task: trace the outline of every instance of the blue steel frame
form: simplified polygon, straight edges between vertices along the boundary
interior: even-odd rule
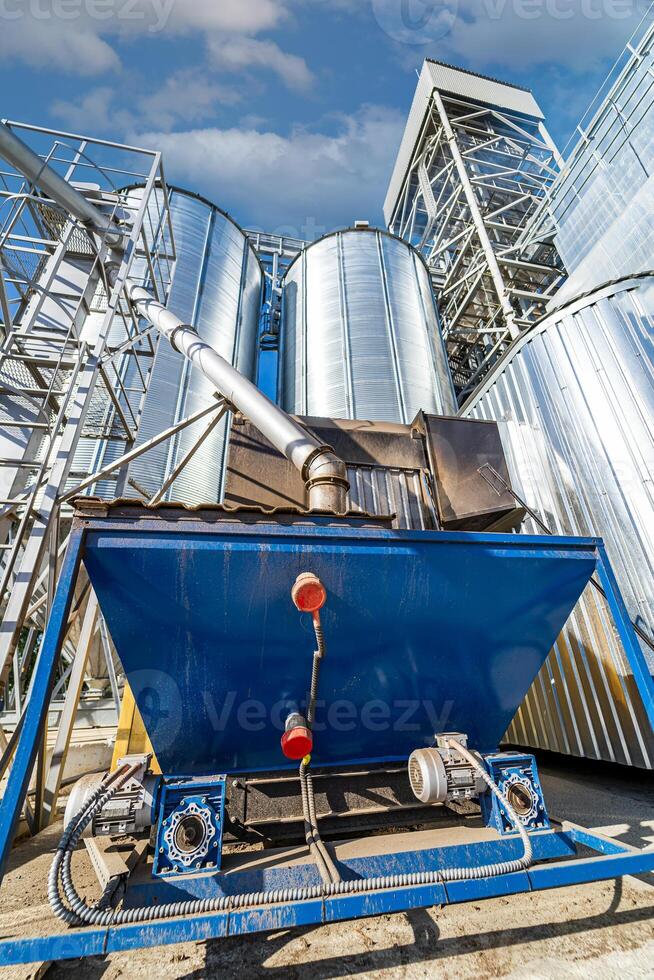
[[[126,925],[82,928],[52,935],[0,941],[0,966],[78,958],[148,947],[314,925],[349,919],[392,913],[417,908],[451,904],[535,891],[654,871],[654,849],[640,850],[572,824],[564,824],[562,830],[531,835],[536,859],[575,853],[578,844],[591,849],[593,856],[534,866],[528,870],[491,878],[413,886],[381,891],[282,903],[273,906],[213,913]],[[458,863],[477,864],[514,857],[518,850],[515,837],[495,842],[368,858],[350,862],[353,878],[390,872],[400,874],[423,869],[426,855],[434,867]],[[299,877],[314,885],[315,867],[306,865],[295,869]],[[449,859],[442,857],[446,851],[454,852]]]
[[[526,892],[654,871],[654,848],[638,849],[568,823],[559,831],[546,834],[558,840],[554,849],[540,853],[541,858],[575,851],[578,844],[593,850],[593,857],[559,861],[501,877],[433,884],[286,903],[263,908],[229,911],[137,924],[71,930],[66,933],[24,939],[0,941],[0,966],[105,954],[122,950],[324,923],[339,920]],[[0,810],[0,875],[4,873],[39,746],[47,721],[48,707],[78,571],[83,555],[87,526],[76,521],[61,571],[58,586],[35,670],[30,699],[25,712],[23,727]],[[654,728],[654,686],[601,540],[584,540],[596,550],[596,568],[650,723]],[[505,838],[491,845],[473,844],[466,847],[465,863],[471,865],[510,858],[517,839]],[[416,854],[441,854],[446,848],[436,852],[409,852],[389,856],[394,874],[415,870]],[[362,859],[351,872],[355,878],[380,874],[379,858]],[[91,529],[116,529],[120,521],[93,519]],[[478,534],[475,539],[491,544],[498,542],[498,536]],[[311,881],[315,868],[302,865]],[[127,533],[135,526],[125,522],[121,529]],[[145,522],[140,522],[138,530],[143,531]]]

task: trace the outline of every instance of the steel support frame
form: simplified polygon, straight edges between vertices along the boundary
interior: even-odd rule
[[[87,603],[77,648],[71,668],[64,704],[50,763],[47,769],[44,788],[42,813],[36,812],[37,825],[46,826],[51,822],[56,811],[56,806],[79,700],[83,686],[86,668],[99,614],[96,596],[91,592]]]
[[[306,900],[289,900],[279,904],[123,925],[84,928],[49,935],[0,941],[0,966],[77,958],[163,945],[280,930],[393,913],[415,908],[425,908],[525,893],[654,871],[654,848],[640,850],[574,824],[566,823],[559,832],[544,835],[555,839],[554,846],[539,853],[538,834],[532,836],[536,858],[576,852],[578,845],[590,849],[593,856],[531,866],[528,870],[495,877],[401,887]],[[473,866],[489,860],[499,861],[514,853],[517,840],[513,837],[497,841],[490,845],[450,846],[429,853],[435,867],[451,866],[458,860]],[[374,877],[380,873],[409,874],[423,867],[424,855],[420,852],[401,852],[378,858],[361,858],[350,877]],[[312,864],[295,867],[295,878],[313,886],[316,882],[316,868]]]
[[[285,273],[290,263],[309,243],[305,240],[253,230],[244,231],[261,262],[265,274],[264,285],[264,293],[260,323],[259,342],[261,351],[278,351],[280,342],[281,305],[282,291],[281,285]]]
[[[58,568],[59,537],[66,486],[73,473],[74,452],[81,435],[99,439],[93,467],[101,466],[107,439],[133,445],[155,353],[151,329],[138,321],[124,292],[125,277],[136,259],[150,276],[154,293],[163,297],[170,282],[175,255],[160,153],[13,123],[38,138],[55,137],[45,160],[65,165],[67,181],[90,169],[109,189],[103,193],[103,204],[113,209],[120,198],[115,187],[130,182],[122,168],[98,167],[90,154],[109,150],[130,153],[131,179],[139,169],[146,189],[138,206],[129,205],[134,220],[129,231],[129,248],[113,290],[109,288],[101,262],[108,257],[107,241],[95,238],[42,197],[17,173],[0,166],[0,208],[4,208],[0,247],[16,255],[21,279],[14,279],[12,301],[20,318],[3,308],[7,328],[0,351],[0,369],[10,377],[19,365],[22,391],[1,378],[8,397],[25,398],[28,384],[34,395],[33,422],[20,423],[31,433],[22,458],[0,461],[16,471],[14,482],[19,489],[31,475],[33,486],[15,495],[17,503],[2,509],[11,543],[1,546],[2,578],[9,585],[0,633],[0,675],[5,682],[11,671],[13,713],[19,721],[31,695],[21,684],[23,670],[31,667],[33,656],[18,658],[18,642],[25,624],[40,632],[51,605]],[[64,754],[46,769],[43,752],[38,774],[35,825],[49,818],[48,796],[55,800],[78,703],[67,693],[57,741]],[[90,270],[84,288],[65,288],[68,278],[61,270],[65,261],[79,262],[80,255]],[[61,328],[43,327],[45,302],[55,303]],[[58,676],[58,687],[73,680],[79,691],[84,680],[76,668]],[[98,321],[97,339],[87,339],[81,330],[90,317]],[[158,179],[162,183],[154,207],[148,205]],[[117,698],[116,679],[108,663],[109,680]],[[136,380],[125,382],[128,365]],[[126,469],[115,484],[119,495]],[[45,440],[45,452],[37,452],[40,439]],[[156,228],[152,226],[154,209],[159,216]],[[63,522],[68,524],[70,511],[64,510]],[[0,265],[0,277],[9,274]],[[40,227],[50,229],[47,239]]]
[[[74,523],[41,649],[35,668],[29,701],[22,720],[22,727],[0,812],[0,881],[4,872],[40,745],[47,727],[48,709],[74,594],[77,575],[84,554],[86,527],[82,520]],[[610,611],[633,673],[634,680],[650,723],[654,729],[654,681],[650,674],[601,540],[594,539],[596,554],[596,569],[605,592]],[[134,526],[110,519],[94,519],[91,523],[94,532],[102,526],[128,533]],[[476,534],[475,538],[495,542],[497,536]],[[188,528],[203,529],[203,522],[189,522]],[[156,529],[157,521],[153,514],[153,520],[146,522]]]
[[[26,800],[26,812],[32,833],[49,824],[55,816],[57,801],[85,677],[85,671],[94,634],[98,629],[107,664],[107,670],[118,712],[120,700],[110,644],[105,624],[99,612],[95,595],[91,592],[86,603],[81,633],[76,649],[67,670],[67,676],[60,680],[51,695],[55,697],[64,682],[67,686],[63,706],[57,729],[57,734],[50,762],[46,765],[44,760],[39,782],[42,783],[42,792],[38,794],[34,815]],[[148,504],[152,507],[160,500],[169,485],[180,473],[227,411],[227,403],[219,399],[149,440],[84,481],[83,486],[75,488],[60,498],[60,503],[78,495],[80,490],[92,485],[107,473],[119,469],[180,430],[209,415],[211,419],[195,440],[189,451]],[[66,624],[61,644],[62,652],[66,634],[71,625],[70,619]],[[5,738],[0,748],[5,749],[8,743]]]
[[[616,155],[623,144],[630,140],[635,125],[633,117],[636,112],[638,120],[651,110],[653,86],[651,66],[641,75],[648,89],[640,92],[634,83],[641,61],[650,54],[654,40],[654,23],[648,11],[621,52],[563,150],[565,169],[552,193],[545,198],[531,218],[521,240],[521,245],[527,247],[558,234],[569,210],[575,208],[593,179],[594,172],[602,167],[605,154]],[[602,145],[603,150],[592,153],[587,150],[594,145]]]
[[[70,500],[109,475],[124,467],[151,449],[163,442],[170,439],[180,431],[211,414],[218,412],[221,419],[225,409],[225,401],[217,395],[216,400],[191,415],[184,418],[149,439],[83,480],[60,497],[62,503]],[[197,442],[193,449],[197,448]]]
[[[87,600],[79,642],[73,652],[66,674],[52,691],[54,697],[65,682],[67,687],[52,756],[47,766],[43,751],[37,756],[39,764],[36,807],[34,813],[26,797],[24,807],[30,830],[33,834],[50,823],[56,812],[56,805],[85,677],[85,670],[94,634],[98,628],[106,660],[109,680],[118,712],[120,699],[109,640],[104,622],[98,610],[95,595],[91,592]],[[107,474],[127,466],[131,461],[184,428],[210,415],[210,421],[198,435],[186,455],[148,503],[148,507],[156,505],[175,478],[179,475],[213,429],[228,411],[228,404],[217,396],[216,401],[187,417],[113,462],[101,471],[96,472],[79,486],[59,498],[60,504],[77,495]],[[63,653],[67,632],[73,621],[68,618],[61,641],[60,659]],[[3,731],[0,747],[4,753],[8,744]],[[17,715],[21,724],[22,715],[17,707]],[[10,754],[3,769],[12,761]],[[26,700],[32,696],[32,684]],[[81,615],[81,606],[76,615]]]
[[[545,306],[562,277],[560,262],[553,246],[532,241],[521,249],[519,244],[530,219],[558,174],[559,157],[542,121],[509,110],[433,90],[431,106],[391,222],[391,229],[421,249],[431,269],[451,368],[459,398],[463,399],[508,347],[545,311]]]
[[[138,362],[141,357],[154,355],[149,330],[141,332],[118,288],[110,301],[108,287],[99,308],[94,308],[95,283],[102,280],[101,261],[107,242],[95,242],[90,234],[35,193],[19,174],[5,171],[0,174],[0,201],[12,208],[0,234],[0,248],[14,250],[33,240],[37,245],[39,267],[25,286],[23,316],[19,325],[14,323],[0,354],[1,363],[25,362],[25,370],[33,373],[36,384],[49,388],[40,366],[44,365],[53,380],[64,367],[70,373],[62,391],[42,393],[56,417],[53,423],[38,423],[51,443],[42,461],[14,460],[15,469],[38,471],[36,483],[44,502],[41,507],[35,490],[17,505],[25,511],[19,535],[14,535],[11,554],[4,554],[5,575],[27,539],[38,510],[50,511],[53,494],[62,488],[52,478],[63,457],[66,466],[73,458],[58,445],[58,439],[68,440],[72,428],[78,439],[86,411],[80,412],[78,402],[83,394],[88,409],[96,379],[105,380],[106,419],[115,418],[120,426],[119,438],[132,443],[134,436],[127,414],[135,424],[141,406],[130,405],[131,393],[125,389],[116,366],[117,392],[105,372],[116,355]],[[115,206],[117,199],[112,174],[122,183],[127,182],[122,171],[96,166],[91,157],[91,145],[101,153],[108,148],[137,153],[137,165],[145,164],[144,182],[151,191],[157,178],[164,179],[159,154],[104,141],[92,140],[19,124],[9,124],[31,132],[57,137],[45,160],[67,164],[66,180],[77,176],[77,168],[92,169],[112,189],[103,203]],[[58,302],[52,292],[61,260],[79,252],[93,270],[83,294],[59,297],[59,318],[67,329],[50,330],[47,338],[39,314],[47,299]],[[136,214],[130,237],[130,255],[145,254],[148,268],[155,273],[153,287],[158,292],[170,274],[169,255],[161,259],[159,243],[149,236],[152,220],[145,207],[147,194]],[[98,343],[89,343],[79,332],[89,314],[103,317]],[[126,340],[117,347],[105,341],[113,320],[123,322]],[[49,221],[52,226],[54,241],[25,237]],[[21,554],[21,571],[18,592],[26,588],[25,554]],[[6,622],[0,642],[0,648],[15,643],[13,636],[7,638]],[[69,161],[67,140],[74,140],[79,146]],[[137,370],[145,393],[147,380],[137,362]],[[40,345],[50,350],[49,358],[44,358]],[[33,344],[38,356],[28,357]],[[28,214],[33,215],[32,226],[26,224]],[[93,371],[89,374],[90,362],[96,360]],[[149,249],[159,249],[153,259]],[[42,272],[47,272],[48,280],[42,281]],[[45,514],[38,513],[41,524]],[[116,437],[108,431],[104,437]],[[28,305],[30,291],[34,294]],[[23,427],[30,428],[29,420]]]
[[[47,728],[47,713],[74,595],[74,590],[82,555],[83,533],[80,528],[72,531],[47,626],[34,670],[30,696],[22,718],[22,730],[17,744],[0,811],[0,875],[4,874],[4,870],[17,828],[22,807],[27,795],[30,779],[36,760],[39,748]]]
[[[482,250],[486,266],[491,276],[506,326],[511,339],[515,339],[519,333],[515,320],[515,313],[511,304],[506,286],[504,282],[497,258],[492,246],[463,156],[440,93],[435,91],[433,96],[435,108],[446,139],[467,204],[472,222]]]

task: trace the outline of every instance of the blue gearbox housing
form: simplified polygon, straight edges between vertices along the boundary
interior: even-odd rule
[[[220,868],[224,815],[226,776],[188,778],[165,778],[160,788],[153,874],[160,877],[214,871]]]
[[[521,821],[527,830],[538,830],[549,829],[550,825],[534,755],[510,752],[502,752],[484,756],[484,760],[490,776],[509,801]],[[516,833],[515,829],[504,807],[493,793],[489,790],[480,797],[482,815],[485,825],[493,828],[503,835]]]

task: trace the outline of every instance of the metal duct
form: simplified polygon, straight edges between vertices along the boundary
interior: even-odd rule
[[[324,237],[306,248],[291,264],[284,279],[282,330],[279,373],[280,405],[293,414],[411,423],[420,409],[433,414],[456,414],[456,405],[447,360],[438,323],[428,270],[418,253],[405,241],[377,229],[347,229]]]
[[[606,287],[550,316],[518,342],[507,359],[491,374],[461,413],[474,418],[499,420],[514,486],[553,531],[564,534],[597,535],[603,538],[630,615],[650,636],[654,627],[654,335],[653,331],[654,281],[651,277],[639,277]],[[567,624],[507,733],[510,741],[574,755],[654,768],[654,735],[644,713],[641,698],[602,599],[587,588],[584,599]],[[650,669],[654,668],[652,653],[642,645]]]
[[[205,199],[177,188],[169,188],[171,217],[177,256],[173,281],[167,305],[180,318],[193,326],[200,336],[249,380],[256,382],[258,354],[258,331],[263,273],[255,252],[236,223],[220,209]],[[209,403],[217,387],[167,343],[161,343],[158,349],[138,435],[137,445]],[[171,487],[165,498],[190,504],[219,501],[222,497],[226,442],[230,422],[225,418],[211,433]],[[130,476],[143,488],[154,493],[192,446],[205,423],[199,422],[135,461],[130,468]]]
[[[334,456],[329,447],[322,445],[261,392],[251,380],[241,373],[221,354],[199,335],[195,329],[167,309],[148,291],[135,284],[126,284],[126,292],[137,314],[146,318],[169,339],[174,348],[186,357],[233,408],[244,412],[270,439],[273,445],[286,455],[302,472],[310,507],[340,512],[344,507],[348,485],[343,462]],[[105,267],[111,287],[115,284],[122,258],[121,232],[113,223],[106,229],[103,214],[74,188],[67,183],[4,125],[0,125],[0,151],[26,176],[51,194],[55,201],[98,231],[102,231],[107,242],[118,245],[115,253]],[[237,355],[236,341],[241,329],[241,302],[245,289],[243,280],[248,244],[244,243],[239,285],[235,343],[232,348],[232,357]],[[176,476],[209,433],[207,429],[192,445],[191,451],[183,457],[171,476]]]
[[[125,248],[126,234],[116,224],[111,216],[103,214],[97,206],[88,200],[18,137],[12,131],[4,121],[0,125],[0,155],[9,162],[32,183],[39,187],[58,204],[83,223],[103,236],[107,244],[119,248]]]

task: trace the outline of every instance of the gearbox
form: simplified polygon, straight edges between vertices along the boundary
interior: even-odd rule
[[[524,826],[530,831],[549,829],[550,826],[534,755],[515,752],[501,752],[484,756],[489,774],[505,797]],[[486,793],[480,799],[483,819],[487,826],[492,826],[502,834],[511,834],[515,831],[504,807],[493,794]]]
[[[160,791],[153,871],[154,875],[163,876],[213,871],[220,868],[224,815],[226,776],[216,776],[187,779],[173,778],[163,780]]]

